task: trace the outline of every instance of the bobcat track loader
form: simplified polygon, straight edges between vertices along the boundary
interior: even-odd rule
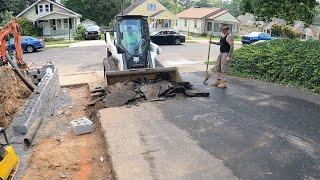
[[[119,82],[132,81],[139,79],[143,79],[152,80],[162,75],[169,77],[169,81],[173,81],[178,82],[182,80],[176,67],[165,67],[156,59],[160,52],[160,48],[155,44],[150,41],[149,28],[147,18],[146,16],[130,15],[125,15],[123,16],[117,16],[115,22],[115,27],[114,31],[110,31],[106,31],[105,36],[105,40],[107,44],[107,57],[103,60],[104,72],[104,76],[107,82],[107,85],[112,85]],[[113,39],[110,35],[113,32]]]

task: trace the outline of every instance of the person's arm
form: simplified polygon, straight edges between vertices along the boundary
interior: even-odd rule
[[[232,36],[233,35],[228,35],[227,40],[227,41],[230,46],[230,50],[228,56],[228,60],[231,60],[233,51],[234,51],[234,40]]]
[[[220,45],[220,42],[209,41],[210,44],[219,45]]]

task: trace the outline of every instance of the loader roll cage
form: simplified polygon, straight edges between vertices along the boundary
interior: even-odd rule
[[[149,68],[151,63],[150,52],[150,40],[149,29],[147,19],[147,17],[143,16],[129,15],[124,16],[116,16],[116,38],[117,36],[116,43],[118,53],[124,54],[126,62],[125,62],[129,69],[140,68]]]

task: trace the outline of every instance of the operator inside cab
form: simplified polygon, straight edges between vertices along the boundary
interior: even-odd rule
[[[139,48],[138,44],[139,42],[138,37],[134,32],[132,27],[128,25],[126,33],[124,35],[124,44],[129,52],[129,53],[133,54],[137,54],[135,52],[140,49]]]

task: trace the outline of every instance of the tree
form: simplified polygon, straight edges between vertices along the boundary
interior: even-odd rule
[[[14,16],[18,15],[21,12],[30,5],[36,1],[37,0],[0,0],[0,12],[8,11],[12,11]]]
[[[83,19],[90,19],[96,22],[100,25],[108,25],[110,21],[114,18],[114,16],[120,13],[120,8],[121,4],[119,0],[63,0],[65,1],[61,1],[65,4],[66,7],[77,12],[81,14]],[[126,0],[125,2],[126,6],[130,0]]]
[[[39,34],[39,29],[32,24],[32,22],[24,18],[20,18],[19,17],[18,22],[21,28],[22,32],[21,32],[23,36],[38,36]]]
[[[242,0],[241,5],[241,9],[243,13],[247,12],[252,13],[260,20],[269,20],[274,17],[282,18],[286,20],[290,23],[292,23],[296,20],[300,20],[305,22],[310,25],[315,14],[315,8],[317,4],[317,0],[267,0],[269,1],[261,0]]]
[[[0,12],[0,27],[6,25],[8,22],[12,20],[14,16],[13,17],[13,12],[9,11],[2,11],[4,12]]]
[[[183,9],[183,7],[180,1],[176,0],[160,0],[160,4],[161,3],[170,11],[175,14],[176,14],[182,11]]]
[[[249,13],[253,13],[251,14],[255,13],[253,11],[252,4],[252,0],[241,0],[240,3],[239,7],[240,9],[240,14],[244,14],[248,12]]]
[[[315,15],[313,19],[313,24],[316,25],[320,26],[320,6],[319,4],[316,8],[315,13]]]
[[[214,3],[212,1],[208,0],[200,0],[194,3],[194,7],[213,7],[214,5]]]
[[[182,5],[183,9],[187,9],[191,7],[192,7],[193,3],[193,1],[191,0],[180,0],[180,4]]]
[[[242,0],[232,0],[231,3],[223,3],[221,4],[222,8],[229,10],[229,11],[232,15],[236,17],[240,15],[240,1]]]

